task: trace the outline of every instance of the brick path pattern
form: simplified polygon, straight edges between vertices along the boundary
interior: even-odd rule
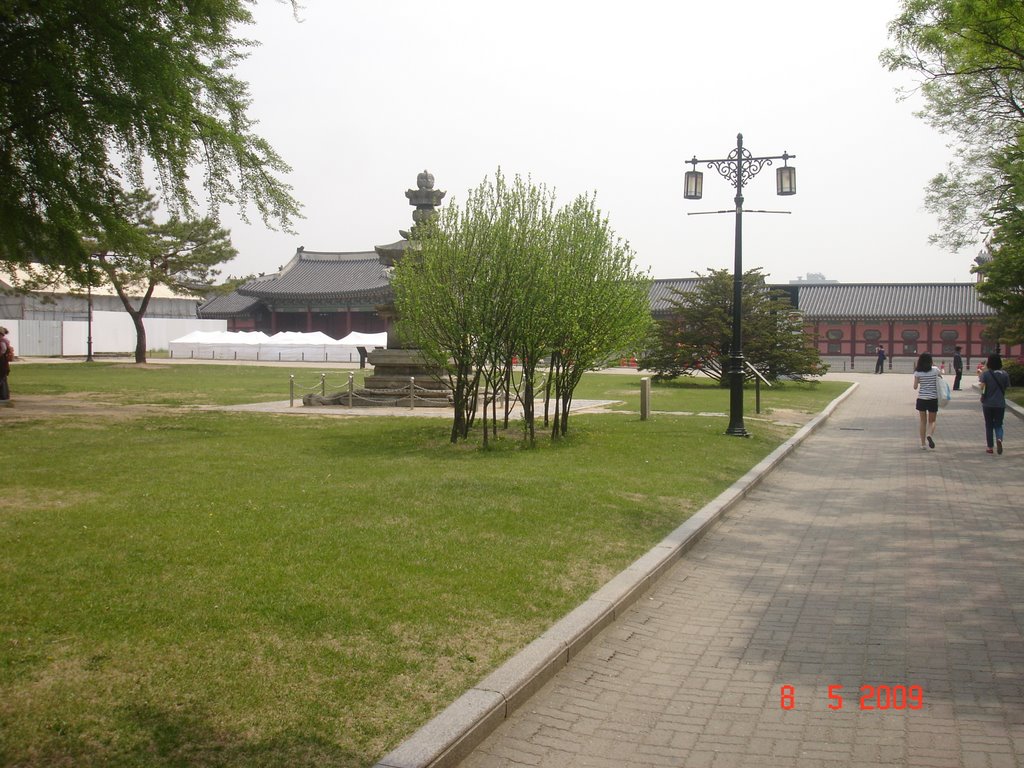
[[[607,628],[462,762],[464,768],[548,767],[574,768],[770,766],[774,768],[912,766],[993,768],[1024,765],[1024,428],[1008,410],[1004,456],[985,454],[983,419],[976,389],[962,390],[939,415],[935,450],[920,451],[911,376],[846,374],[861,386],[836,412],[616,623]],[[907,709],[860,707],[863,686],[920,686],[924,707]],[[793,708],[783,709],[783,685],[794,692]],[[830,685],[843,702],[828,698]]]

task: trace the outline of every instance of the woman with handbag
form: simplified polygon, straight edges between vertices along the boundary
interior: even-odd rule
[[[933,437],[935,431],[937,414],[939,406],[939,388],[940,372],[933,364],[932,354],[926,353],[921,353],[914,370],[914,389],[919,391],[915,407],[919,414],[919,432],[921,449],[935,448],[935,443]]]
[[[981,399],[985,423],[987,450],[989,454],[993,454],[993,437],[995,437],[995,445],[996,453],[1002,455],[1004,431],[1003,426],[1006,405],[1005,394],[1010,385],[1008,373],[1002,369],[1002,361],[999,355],[993,354],[988,357],[986,367],[979,376],[979,384],[982,392]]]

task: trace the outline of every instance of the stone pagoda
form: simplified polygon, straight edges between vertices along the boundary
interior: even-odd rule
[[[451,395],[446,373],[424,355],[422,351],[404,343],[395,330],[396,311],[393,301],[377,307],[378,314],[386,319],[388,326],[388,348],[376,349],[369,353],[368,360],[373,367],[373,373],[365,379],[364,388],[353,393],[339,392],[325,396],[307,395],[303,401],[305,405],[342,405],[351,402],[353,406],[390,406],[407,407],[413,405],[409,397],[410,377],[414,377],[416,405],[428,407],[447,406],[451,404]],[[417,188],[407,190],[405,194],[410,204],[414,206],[412,226],[409,231],[399,230],[402,239],[393,243],[374,247],[380,262],[385,268],[393,269],[409,251],[418,248],[418,230],[437,214],[437,207],[447,192],[434,189],[434,176],[425,170],[417,176]]]

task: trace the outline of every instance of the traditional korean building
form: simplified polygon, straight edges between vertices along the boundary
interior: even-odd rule
[[[926,351],[937,358],[951,359],[956,346],[960,346],[967,366],[995,351],[996,343],[983,337],[986,325],[995,315],[995,310],[981,302],[974,283],[850,284],[835,283],[817,284],[798,284],[795,303],[815,339],[821,356],[848,358],[852,368],[859,368],[858,359],[866,357],[873,361],[880,345],[890,359],[915,358]],[[1024,353],[1020,344],[1000,349],[1004,356],[1017,357]]]
[[[200,313],[203,318],[228,320],[228,330],[259,330],[271,334],[281,331],[322,332],[339,339],[354,331],[374,333],[388,330],[388,316],[381,308],[391,303],[393,294],[387,278],[387,272],[376,251],[358,252],[327,252],[307,251],[300,246],[292,258],[278,273],[258,278],[245,284],[231,294],[214,298],[201,306]]]

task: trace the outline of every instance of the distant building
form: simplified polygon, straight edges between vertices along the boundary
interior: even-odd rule
[[[841,284],[801,284],[798,289],[796,304],[816,342],[821,356],[846,357],[856,370],[858,358],[874,358],[880,345],[889,358],[914,358],[925,351],[939,357],[952,358],[955,346],[960,346],[965,360],[981,358],[995,351],[995,342],[983,338],[986,325],[996,314],[994,309],[981,302],[974,283]],[[1000,349],[1005,356],[1019,356],[1023,353],[1020,344]]]
[[[847,359],[851,367],[872,366],[880,345],[890,359],[913,359],[923,352],[951,358],[955,346],[961,346],[966,360],[981,358],[994,351],[994,343],[982,337],[986,325],[996,312],[979,300],[975,283],[854,284],[811,280],[821,275],[809,274],[806,280],[769,286],[787,292],[794,307],[801,313],[822,357]],[[343,253],[307,252],[300,248],[293,259],[277,274],[257,279],[239,289],[237,294],[214,299],[202,306],[200,316],[228,319],[229,329],[274,332],[281,330],[322,331],[338,339],[351,331],[376,332],[387,330],[388,316],[378,310],[392,302],[391,286],[375,252]],[[656,318],[666,317],[678,295],[695,289],[699,277],[653,280],[650,290],[651,314]],[[1019,345],[1000,350],[1011,357],[1024,354]]]
[[[63,283],[52,284],[30,291],[24,290],[31,275],[19,273],[0,273],[0,323],[12,330],[13,342],[20,356],[81,356],[86,354],[90,336],[95,354],[121,354],[134,352],[136,337],[134,324],[112,286],[105,284],[88,290]],[[149,303],[144,321],[147,331],[147,342],[151,349],[166,349],[170,340],[196,330],[223,330],[224,323],[200,319],[198,310],[203,298],[173,292],[164,286],[158,286]]]
[[[290,261],[277,273],[260,277],[243,285],[231,294],[210,299],[200,307],[200,317],[227,320],[228,330],[259,330],[271,334],[281,331],[322,332],[339,339],[354,331],[374,333],[388,330],[387,315],[378,309],[392,301],[392,292],[386,269],[380,262],[377,252],[325,252],[307,251],[300,246]]]
[[[828,279],[823,273],[817,273],[809,272],[805,276],[801,276],[794,280],[790,280],[790,284],[808,284],[813,283],[817,284],[822,283],[837,283],[840,281]]]

